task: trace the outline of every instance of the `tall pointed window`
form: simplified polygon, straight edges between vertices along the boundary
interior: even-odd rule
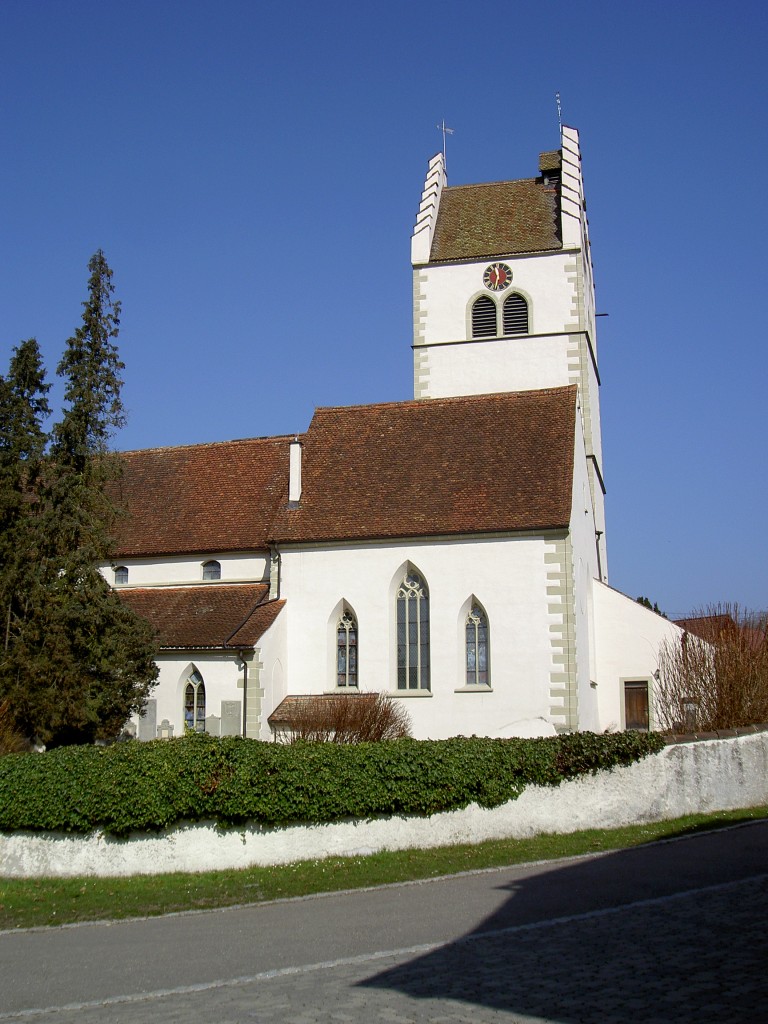
[[[489,296],[481,296],[472,304],[472,338],[487,337],[495,337],[497,333],[497,308],[495,303]]]
[[[127,584],[129,579],[129,569],[125,566],[117,566],[114,571],[115,584]]]
[[[397,592],[397,690],[430,690],[429,621],[429,600],[427,585],[415,572],[407,571]]]
[[[185,688],[184,701],[184,717],[186,729],[201,732],[205,732],[206,703],[205,684],[196,668],[190,675]]]
[[[528,306],[524,297],[513,292],[505,299],[503,307],[503,335],[528,334]]]
[[[489,667],[489,632],[487,615],[480,605],[475,602],[468,613],[466,623],[466,686],[490,686]]]
[[[349,610],[345,609],[340,618],[337,627],[337,686],[341,688],[354,688],[358,687],[357,664],[357,640],[358,632],[356,619]]]

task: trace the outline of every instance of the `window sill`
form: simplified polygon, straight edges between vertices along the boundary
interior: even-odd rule
[[[493,688],[491,686],[483,685],[468,685],[454,690],[455,693],[489,693],[493,692]]]
[[[395,689],[388,691],[389,695],[396,697],[419,698],[431,698],[433,695],[431,691],[426,689],[416,690]]]

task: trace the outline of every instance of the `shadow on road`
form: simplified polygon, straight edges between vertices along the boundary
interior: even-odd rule
[[[445,999],[569,1024],[575,1022],[720,1021],[764,1021],[768,994],[768,946],[765,923],[768,906],[768,824],[698,837],[685,842],[649,846],[541,870],[501,887],[511,893],[501,908],[456,942],[360,982],[361,986],[394,990],[416,999]]]

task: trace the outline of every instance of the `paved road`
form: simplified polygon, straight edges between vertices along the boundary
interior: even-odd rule
[[[0,1021],[25,1019],[67,1024],[159,1022],[333,1024],[443,1024],[524,1021],[652,1024],[663,1021],[728,1024],[768,1022],[768,822],[724,832],[600,857],[498,870],[403,886],[207,913],[119,923],[0,933]]]

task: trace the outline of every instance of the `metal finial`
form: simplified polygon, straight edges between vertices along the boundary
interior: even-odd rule
[[[556,94],[556,102],[558,114],[558,125],[560,134],[562,134],[562,122],[561,103],[561,99],[560,94],[558,91]]]
[[[441,123],[435,127],[442,132],[443,138],[443,154],[445,167],[447,167],[446,144],[446,136],[454,134],[454,130],[446,126],[444,118]]]

